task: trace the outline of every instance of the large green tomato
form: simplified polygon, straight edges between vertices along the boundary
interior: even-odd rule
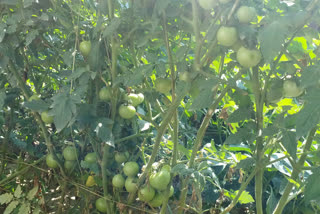
[[[77,161],[73,160],[66,160],[64,163],[64,167],[66,170],[66,171],[70,172],[71,171],[76,167]]]
[[[127,177],[126,181],[125,182],[125,187],[126,191],[130,193],[135,192],[136,192],[138,188],[137,189],[137,184],[138,178],[136,177]]]
[[[86,57],[89,56],[91,49],[91,42],[89,41],[82,41],[80,44],[79,48],[82,55]]]
[[[63,156],[65,160],[67,160],[72,161],[77,160],[77,151],[75,147],[71,146],[66,146],[68,147],[64,148],[63,152]]]
[[[122,118],[126,119],[130,119],[134,117],[136,113],[136,110],[134,106],[128,105],[129,106],[125,105],[121,105],[119,108],[119,114]]]
[[[97,210],[103,213],[107,213],[107,203],[105,199],[104,198],[100,198],[96,200],[95,205]]]
[[[86,155],[84,160],[89,163],[96,163],[97,161],[96,153],[92,152],[93,153],[89,153]]]
[[[100,89],[99,94],[99,99],[103,101],[107,101],[111,100],[112,94],[111,88],[107,87],[102,87],[104,88]]]
[[[297,97],[301,95],[304,91],[300,86],[299,88],[294,80],[285,80],[283,84],[283,96],[286,97],[290,97],[288,98],[293,97],[291,98],[296,97]]]
[[[128,162],[124,164],[123,171],[126,176],[131,177],[129,176],[133,177],[137,175],[139,171],[139,165],[135,162]]]
[[[151,201],[148,202],[150,206],[154,207],[158,207],[162,205],[164,199],[164,195],[160,193],[156,193],[154,197]]]
[[[46,162],[48,166],[48,167],[52,168],[56,168],[58,167],[58,163],[54,158],[53,154],[48,154],[46,157]]]
[[[169,93],[172,88],[171,80],[167,78],[157,78],[154,83],[155,83],[155,87],[156,91],[160,92],[161,93],[165,94]]]
[[[262,56],[261,55],[260,51],[255,49],[251,50],[244,47],[241,47],[237,52],[237,60],[240,64],[241,65],[246,68],[253,67],[257,65],[260,61]]]
[[[144,99],[144,94],[142,93],[138,93],[140,94],[137,94],[139,102],[139,104],[143,103]]]
[[[157,190],[161,191],[166,189],[168,185],[170,182],[170,172],[169,172],[166,170],[161,170],[161,171],[151,175],[149,179],[150,185]]]
[[[127,97],[128,101],[132,101],[131,102],[134,107],[138,106],[141,102],[140,103],[141,100],[138,96],[137,94],[131,94],[127,95]]]
[[[117,152],[115,155],[115,159],[117,163],[121,164],[127,161],[129,157],[129,153],[127,152]]]
[[[218,31],[217,34],[217,40],[221,45],[229,47],[235,44],[238,40],[238,34],[236,28],[234,27],[221,26]]]
[[[207,10],[209,10],[213,8],[218,4],[218,0],[198,0],[199,5],[204,9]]]
[[[240,23],[249,23],[254,20],[254,19],[256,16],[256,12],[255,8],[246,6],[242,6],[237,10],[236,15]]]
[[[155,189],[150,186],[144,185],[146,186],[144,186],[139,189],[138,196],[140,200],[146,202],[150,201],[154,198],[155,194]]]
[[[50,116],[48,113],[48,111],[43,111],[41,114],[41,118],[43,122],[47,124],[51,124],[52,123],[54,119],[53,120],[53,116]]]
[[[121,174],[118,174],[114,176],[112,180],[112,183],[114,187],[119,188],[123,188],[125,185],[125,180]]]

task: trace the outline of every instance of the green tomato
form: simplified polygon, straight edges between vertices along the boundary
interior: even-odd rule
[[[144,94],[143,93],[139,93],[138,95],[137,93],[139,104],[143,103],[144,99]]]
[[[66,146],[68,147],[64,148],[63,152],[63,156],[65,160],[67,160],[72,161],[77,160],[77,149],[75,147],[71,146]]]
[[[217,40],[221,45],[229,47],[235,44],[238,40],[238,34],[236,28],[234,27],[221,26],[218,31],[217,34]]]
[[[218,0],[198,0],[199,5],[204,9],[207,10],[209,10],[213,8],[218,4]]]
[[[96,163],[97,161],[97,157],[95,152],[91,152],[93,153],[89,153],[86,155],[84,160],[89,163]]]
[[[91,42],[89,41],[82,41],[80,44],[79,48],[82,55],[86,57],[89,56],[89,55],[91,51]]]
[[[168,185],[170,182],[170,172],[167,171],[167,170],[163,170],[161,171],[151,175],[149,178],[150,185],[157,190],[161,191],[166,189]]]
[[[29,98],[29,102],[33,101],[34,100],[40,100],[40,95],[34,94]]]
[[[139,171],[139,165],[135,162],[128,162],[124,164],[123,171],[125,175],[129,177],[133,177],[137,175]]]
[[[237,10],[236,14],[236,18],[237,17],[240,23],[245,23],[243,24],[249,23],[254,20],[254,19],[256,16],[256,12],[255,8],[246,6],[242,6]]]
[[[52,123],[54,119],[53,120],[53,116],[50,116],[48,113],[48,111],[45,111],[41,113],[41,118],[43,122],[47,124],[51,124]]]
[[[139,98],[137,94],[131,94],[127,95],[128,102],[129,101],[131,101],[132,105],[135,107],[139,105],[141,103]]]
[[[170,174],[171,170],[171,166],[166,164],[167,165],[162,166],[161,171],[168,171]]]
[[[299,88],[294,80],[285,80],[283,84],[283,95],[284,97],[288,97],[291,98],[300,96],[304,91],[300,86]]]
[[[117,163],[121,164],[127,161],[129,157],[129,153],[127,152],[117,152],[115,155],[115,159]]]
[[[121,174],[117,174],[113,177],[112,182],[113,186],[117,188],[123,188],[125,185],[125,180]]]
[[[146,186],[146,185],[144,186],[139,189],[138,196],[140,200],[146,202],[150,201],[154,198],[155,194],[155,189],[150,186]]]
[[[102,87],[104,88],[100,89],[99,94],[99,99],[103,101],[110,101],[112,96],[112,92],[111,88],[107,87]]]
[[[172,88],[171,80],[167,78],[157,78],[154,83],[155,83],[155,87],[156,91],[160,92],[161,93],[165,94],[169,93]]]
[[[136,110],[134,106],[128,105],[129,106],[125,105],[121,105],[119,108],[119,114],[122,118],[126,119],[130,119],[134,117],[136,113]]]
[[[66,170],[67,171],[72,171],[74,167],[75,168],[77,164],[77,161],[73,160],[66,160],[64,163],[64,167]]]
[[[157,207],[161,206],[164,200],[164,195],[160,193],[156,193],[154,197],[151,201],[148,202],[149,205],[153,207]]]
[[[96,200],[95,205],[97,210],[103,213],[107,213],[107,203],[105,199],[104,198],[100,198]]]
[[[255,49],[254,50],[248,49],[244,47],[241,47],[237,52],[237,60],[239,63],[241,65],[246,68],[253,67],[257,65],[260,61],[262,57],[260,51]]]
[[[52,168],[56,168],[58,167],[58,163],[54,158],[53,154],[48,154],[46,157],[46,163],[48,166],[48,167]]]
[[[137,189],[137,184],[138,178],[136,177],[127,177],[127,178],[125,182],[125,188],[127,192],[131,193],[136,192],[138,188]]]

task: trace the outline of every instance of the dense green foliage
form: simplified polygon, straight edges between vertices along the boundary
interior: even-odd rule
[[[30,0],[1,0],[0,5],[0,207],[0,213],[139,213],[247,213],[268,214],[320,212],[320,187],[317,179],[320,175],[320,128],[320,2],[316,0],[290,1],[268,0]]]

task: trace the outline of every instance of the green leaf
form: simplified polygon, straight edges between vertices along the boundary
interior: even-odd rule
[[[316,65],[312,65],[307,67],[304,69],[304,72],[301,72],[301,86],[304,88],[315,87],[319,85],[320,75],[320,66]]]
[[[93,172],[97,175],[101,174],[100,173],[100,168],[98,164],[96,163],[89,163],[87,162],[82,160],[80,163],[80,166],[83,168],[88,169]]]
[[[9,193],[5,193],[5,194],[0,195],[0,203],[1,205],[6,204],[7,204],[13,199],[13,195]]]
[[[237,169],[241,169],[248,170],[252,168],[255,164],[255,160],[252,158],[247,158],[242,160],[236,165],[235,169],[236,168]]]
[[[308,177],[306,181],[306,185],[304,194],[305,198],[305,203],[309,204],[311,200],[320,200],[320,187],[319,183],[320,171],[320,167],[317,168],[313,170],[313,174]]]
[[[0,109],[2,109],[4,105],[6,97],[6,96],[5,92],[0,92]]]
[[[24,8],[26,8],[32,5],[32,3],[36,0],[24,0],[23,2]]]
[[[288,131],[284,131],[283,133],[282,140],[281,138],[282,142],[283,145],[291,156],[292,157],[295,159],[296,159],[297,146],[296,133],[294,132]]]
[[[266,210],[267,214],[272,214],[277,204],[278,200],[275,196],[273,192],[273,189],[271,188],[270,187],[271,191],[269,197],[267,200],[267,205]]]
[[[98,137],[107,144],[113,147],[114,147],[114,142],[112,132],[109,127],[113,122],[113,121],[107,118],[100,118],[97,122],[96,129],[95,127],[95,131],[97,135],[97,137]]]
[[[104,36],[102,37],[109,37],[113,35],[115,32],[116,34],[116,32],[118,28],[121,23],[121,19],[119,18],[113,18],[111,22],[108,26],[106,26],[105,30],[104,30],[102,35]]]
[[[40,99],[41,100],[33,100],[30,102],[28,101],[24,103],[24,107],[28,108],[34,111],[44,111],[48,109],[50,105],[44,101]]]
[[[116,85],[118,83],[122,83],[126,86],[133,86],[141,84],[143,82],[144,78],[151,75],[153,70],[153,65],[149,64],[145,64],[147,65],[143,65],[133,70],[135,71],[131,72],[128,72],[125,74],[121,76],[117,77],[116,82],[115,80]]]
[[[255,201],[252,196],[251,196],[249,192],[245,191],[244,190],[241,194],[240,198],[239,199],[240,204],[245,204],[255,202]],[[239,190],[235,191],[235,194],[239,193],[238,192],[238,191]]]
[[[19,198],[21,197],[22,191],[21,187],[22,186],[18,185],[14,193],[14,197]]]
[[[21,206],[20,206],[18,214],[29,214],[30,212],[30,203],[26,202],[24,202],[24,204],[23,202]]]
[[[306,100],[305,104],[303,108],[300,112],[298,112],[296,124],[297,133],[297,137],[305,136],[308,132],[320,122],[320,98],[319,100],[320,89],[318,88],[314,88],[308,92],[305,96],[305,100]]]
[[[273,22],[260,30],[258,37],[260,42],[261,47],[261,51],[266,62],[271,62],[274,58],[279,53],[286,38],[286,36],[288,29],[288,24],[286,20],[282,19],[281,21],[278,20]]]
[[[39,187],[38,186],[34,186],[34,188],[29,191],[27,195],[27,199],[31,201],[33,198],[34,200],[34,198],[36,195],[39,189]]]
[[[17,209],[17,207],[19,203],[19,201],[12,201],[7,207],[4,212],[3,214],[8,214],[12,213],[12,212],[16,207]]]
[[[70,95],[68,91],[65,92],[63,92],[59,93],[52,97],[53,102],[52,106],[51,104],[52,110],[48,113],[51,113],[54,117],[54,123],[56,126],[58,132],[59,132],[65,127],[74,123],[73,119],[75,118],[77,110],[77,106],[81,101],[80,97],[75,95]]]
[[[2,42],[6,32],[6,27],[8,26],[4,23],[0,23],[0,44]]]
[[[39,31],[37,30],[31,30],[26,36],[26,40],[25,45],[27,46],[35,39],[38,34],[39,36]]]
[[[0,3],[6,5],[13,5],[11,6],[18,4],[18,0],[1,0],[1,2]]]
[[[234,123],[246,120],[252,118],[252,117],[254,114],[254,112],[252,108],[250,107],[241,107],[236,110],[230,115],[229,115],[228,119],[228,123]]]

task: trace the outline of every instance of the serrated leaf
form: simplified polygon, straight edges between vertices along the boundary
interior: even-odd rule
[[[296,123],[296,131],[297,137],[300,137],[305,135],[314,127],[320,122],[320,100],[319,98],[320,90],[319,88],[315,88],[311,90],[304,97],[306,101],[304,106],[302,110],[298,113]]]
[[[98,137],[105,143],[113,147],[114,147],[114,142],[112,133],[109,127],[111,126],[109,125],[113,123],[113,121],[107,118],[102,118],[97,121],[97,125],[95,129],[97,136]]]
[[[29,214],[30,212],[30,203],[26,202],[24,202],[24,204],[23,202],[21,206],[20,206],[18,214]]]
[[[261,51],[265,61],[267,62],[271,62],[274,58],[280,51],[282,49],[282,45],[286,39],[286,35],[288,31],[288,24],[285,20],[279,21],[278,20],[261,29],[258,36],[260,43],[261,47]]]
[[[80,166],[83,168],[88,169],[93,172],[97,175],[101,174],[100,173],[100,168],[98,164],[96,163],[89,163],[87,162],[82,160],[80,163]]]
[[[81,67],[79,68],[78,68],[72,73],[68,76],[68,79],[69,81],[78,79],[83,73],[88,72],[88,69],[85,67]]]
[[[313,65],[306,67],[304,70],[304,72],[301,72],[301,86],[304,88],[314,87],[318,86],[320,78],[320,66],[314,65]]]
[[[73,119],[75,118],[77,110],[77,103],[78,105],[81,101],[81,97],[75,95],[71,95],[67,92],[61,92],[54,96],[53,95],[52,101],[53,99],[53,104],[51,105],[52,109],[49,113],[51,113],[54,117],[54,123],[56,126],[58,132],[59,132],[65,127],[74,123]]]
[[[27,199],[31,201],[33,198],[34,200],[34,198],[37,193],[39,189],[38,185],[37,187],[36,185],[34,188],[29,191],[27,195]]]
[[[145,65],[143,65],[133,70],[135,71],[131,72],[128,72],[124,75],[120,76],[116,79],[116,83],[122,83],[126,86],[133,86],[141,84],[143,82],[144,78],[151,75],[153,70],[153,65],[149,64]]]
[[[0,44],[2,42],[6,32],[6,27],[8,26],[4,23],[0,23]]]
[[[239,200],[240,204],[246,204],[250,203],[255,202],[255,201],[252,196],[251,196],[249,192],[245,191],[243,191],[240,196]],[[238,191],[239,190],[235,191],[235,194],[239,193],[238,192]]]
[[[108,26],[106,26],[105,30],[103,32],[103,37],[108,37],[115,33],[116,33],[116,31],[121,23],[121,19],[119,18],[113,18],[111,22]]]
[[[21,187],[22,186],[18,185],[14,193],[14,197],[19,198],[21,197],[22,191]]]
[[[12,201],[7,207],[4,212],[3,214],[8,214],[12,213],[13,210],[18,206],[19,202],[20,201]]]
[[[281,138],[282,142],[283,145],[291,156],[292,157],[295,159],[296,159],[297,145],[296,134],[295,132],[285,131],[283,133],[282,140]]]
[[[7,204],[13,199],[13,195],[9,193],[5,193],[5,194],[0,195],[0,203],[1,205],[6,204]]]
[[[28,101],[24,103],[24,107],[28,108],[34,111],[38,111],[41,112],[47,110],[50,106],[49,104],[44,101],[40,99],[41,100],[33,100],[30,102]]]
[[[236,167],[234,168],[238,169],[242,169],[247,170],[252,168],[255,164],[255,160],[252,158],[247,158],[242,160],[236,165]]]
[[[254,113],[253,109],[250,107],[241,107],[236,110],[230,115],[229,115],[228,119],[228,123],[234,123],[246,120],[251,118],[253,113]]]
[[[37,30],[31,30],[26,36],[26,40],[25,45],[27,46],[35,39],[38,34],[39,36],[39,31]]]
[[[319,183],[320,171],[320,166],[312,171],[314,173],[308,177],[306,181],[306,185],[304,195],[305,202],[306,204],[310,203],[311,200],[320,200],[320,187]]]
[[[225,144],[235,144],[235,145],[239,144],[243,142],[250,141],[251,138],[255,136],[252,134],[248,128],[244,127],[245,128],[241,128],[234,134],[230,134],[232,135],[228,136],[224,143]]]
[[[32,214],[40,214],[41,210],[39,206],[38,206],[33,210]]]

